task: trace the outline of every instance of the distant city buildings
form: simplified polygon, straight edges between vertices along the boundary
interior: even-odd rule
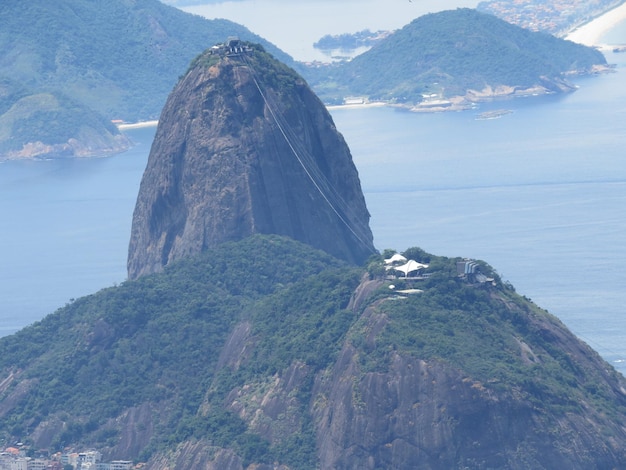
[[[589,21],[600,14],[620,5],[624,0],[553,0],[548,2],[533,0],[487,0],[479,5],[478,10],[492,14],[508,22],[533,31],[541,31],[556,35],[564,35],[579,26]]]
[[[0,453],[0,470],[64,470],[67,466],[71,466],[73,470],[130,470],[135,468],[132,461],[120,460],[116,460],[109,462],[102,462],[102,457],[101,453],[95,450],[80,452],[57,453],[48,459],[35,458],[27,457],[21,449],[14,447],[10,447]]]

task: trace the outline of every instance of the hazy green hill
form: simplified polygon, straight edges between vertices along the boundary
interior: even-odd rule
[[[241,26],[226,20],[207,20],[165,5],[156,0],[146,0],[94,2],[85,0],[33,1],[6,0],[0,7],[3,27],[0,36],[0,48],[9,52],[0,59],[1,73],[25,84],[56,88],[111,118],[136,119],[157,118],[167,96],[180,74],[184,72],[192,58],[207,48],[232,36],[254,39],[283,60],[288,60],[287,55]]]
[[[310,77],[314,87],[327,99],[351,95],[365,95],[371,98],[410,103],[421,102],[424,95],[436,94],[439,99],[466,95],[469,90],[483,91],[487,87],[495,88],[501,86],[523,89],[541,87],[547,91],[560,91],[568,88],[563,79],[569,73],[588,73],[597,65],[605,65],[606,61],[601,53],[593,49],[541,33],[532,32],[510,24],[493,16],[468,9],[458,9],[422,16],[380,42],[370,50],[347,63],[331,69],[332,79]]]
[[[559,321],[516,294],[510,286],[503,285],[488,265],[480,262],[480,271],[495,278],[496,286],[457,277],[455,259],[432,256],[416,248],[404,254],[429,265],[430,277],[410,284],[423,293],[408,295],[397,292],[408,285],[397,279],[393,292],[377,275],[384,272],[381,259],[373,258],[368,268],[373,278],[363,277],[365,270],[351,267],[295,241],[275,236],[256,236],[171,265],[161,274],[146,276],[80,299],[16,334],[0,339],[0,430],[6,442],[20,440],[35,448],[96,447],[108,458],[149,459],[148,469],[203,469],[210,461],[224,469],[244,468],[251,463],[282,463],[291,468],[364,468],[368,458],[382,468],[448,468],[475,463],[477,468],[606,468],[626,462],[619,444],[625,436],[621,421],[626,411],[626,381],[590,349],[573,337]],[[422,451],[413,450],[418,438]],[[426,455],[438,455],[431,463]]]
[[[4,95],[0,112],[0,158],[21,158],[81,156],[90,156],[95,153],[100,154],[114,153],[125,150],[130,143],[109,120],[82,104],[57,91],[35,91],[15,82],[0,78],[0,96]]]
[[[156,119],[170,91],[193,57],[214,44],[226,41],[228,37],[235,36],[261,43],[276,56],[288,62],[292,59],[242,26],[225,20],[209,20],[183,12],[154,0],[144,0],[95,2],[86,0],[31,1],[7,0],[0,3],[0,49],[4,51],[0,58],[0,78],[4,84],[0,97],[0,111],[4,112],[14,105],[17,95],[46,93],[65,96],[85,108],[79,113],[73,113],[73,119],[64,114],[59,117],[73,137],[80,138],[80,131],[71,121],[84,121],[88,114],[97,113],[106,120],[121,119],[128,121]],[[37,130],[46,127],[46,116],[33,115],[22,127],[33,127],[33,136],[14,131],[4,120],[0,132],[9,148],[21,148],[25,143],[41,141],[45,144],[66,144],[64,133],[55,134],[51,127],[43,134]],[[102,119],[92,115],[87,120]]]

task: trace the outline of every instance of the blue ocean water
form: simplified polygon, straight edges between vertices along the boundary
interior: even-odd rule
[[[573,94],[495,102],[474,111],[437,114],[419,114],[388,108],[333,109],[334,121],[348,142],[360,174],[377,247],[402,250],[413,245],[439,255],[472,257],[487,261],[520,292],[557,316],[574,332],[626,375],[626,212],[626,55],[609,54],[609,61],[619,64],[615,73],[577,80],[580,89]],[[98,159],[0,163],[0,336],[36,321],[72,299],[124,281],[132,211],[155,128],[131,130],[127,133],[138,145],[124,154]],[[495,120],[476,120],[477,113],[490,109],[507,109],[513,111]]]
[[[155,128],[133,130],[129,135],[138,144],[129,151],[115,156],[105,158],[7,162],[0,165],[0,336],[12,333],[52,312],[72,299],[89,294],[123,281],[126,277],[125,263],[133,211],[141,177],[145,166]]]

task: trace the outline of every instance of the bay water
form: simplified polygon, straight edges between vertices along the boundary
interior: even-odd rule
[[[341,108],[331,110],[336,125],[348,142],[361,177],[377,248],[402,250],[415,245],[437,255],[469,257],[486,260],[519,291],[555,315],[620,371],[626,375],[626,69],[626,54],[607,53],[608,62],[617,64],[615,73],[575,80],[580,89],[573,94],[525,98],[481,105],[479,109],[455,113],[418,114],[391,108]],[[127,249],[135,200],[155,128],[127,130],[137,146],[122,154],[105,158],[1,163],[0,173],[0,335],[9,334],[37,320],[73,299],[125,281]],[[498,119],[478,120],[480,112],[498,109],[512,111]],[[613,30],[612,43],[626,40]]]
[[[0,164],[0,336],[12,333],[64,305],[72,299],[93,293],[102,288],[109,287],[126,279],[125,263],[134,206],[141,178],[155,131],[155,127],[134,130],[128,134],[136,144],[131,150],[115,156],[86,159],[66,159],[39,161],[11,161]]]
[[[335,35],[358,32],[367,29],[374,31],[399,29],[421,15],[461,7],[475,8],[480,0],[331,0],[308,0],[295,2],[291,0],[232,0],[215,3],[209,3],[181,8],[185,11],[211,19],[225,18],[245,26],[250,30],[276,45],[299,61],[329,61],[329,56],[313,47],[314,43],[326,34]]]

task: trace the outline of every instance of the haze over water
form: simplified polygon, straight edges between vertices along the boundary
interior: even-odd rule
[[[328,56],[313,48],[313,44],[323,36],[357,32],[366,29],[371,31],[399,29],[423,14],[462,7],[474,8],[480,0],[308,0],[304,1],[280,0],[236,0],[182,8],[186,11],[210,18],[225,18],[245,26],[252,31],[276,45],[299,61],[329,60]]]
[[[618,63],[617,73],[577,80],[580,89],[573,94],[504,101],[481,106],[481,110],[447,114],[415,114],[387,108],[338,109],[331,111],[338,129],[344,134],[359,170],[377,247],[402,250],[414,245],[438,255],[479,258],[488,262],[520,292],[559,317],[568,327],[626,375],[626,354],[626,236],[626,163],[623,156],[626,145],[626,54],[607,54],[610,63]],[[125,154],[99,159],[0,163],[0,335],[9,334],[64,305],[69,300],[124,281],[132,211],[155,128],[128,131],[138,145]],[[505,108],[514,111],[496,120],[475,120],[479,111]],[[611,32],[611,42],[626,42],[626,24]],[[362,30],[361,25],[338,32]],[[255,0],[247,0],[237,5],[256,4]],[[312,2],[303,2],[304,12]]]

